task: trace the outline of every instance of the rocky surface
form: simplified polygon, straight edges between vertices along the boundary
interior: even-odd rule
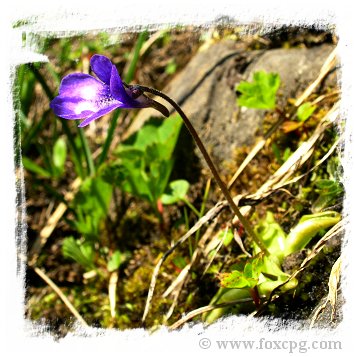
[[[215,161],[220,163],[231,159],[235,148],[242,145],[251,145],[254,141],[260,130],[265,112],[261,110],[238,108],[236,103],[237,95],[234,87],[242,80],[251,80],[254,72],[262,70],[279,73],[281,78],[278,103],[284,104],[288,98],[296,98],[311,82],[316,79],[324,62],[333,49],[332,45],[324,44],[313,48],[273,49],[265,51],[246,51],[242,45],[232,41],[222,41],[198,52],[182,71],[178,74],[163,91],[179,103],[198,131]],[[152,116],[158,117],[156,110],[143,110],[138,115],[128,132],[127,136],[139,129],[143,123]],[[336,86],[336,73],[332,72],[325,80],[326,85]]]

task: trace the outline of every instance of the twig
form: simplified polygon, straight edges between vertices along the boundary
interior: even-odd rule
[[[53,213],[50,217],[45,227],[40,231],[39,235],[35,241],[29,253],[28,266],[34,266],[41,250],[47,241],[47,240],[52,233],[59,221],[67,209],[67,205],[65,203],[61,202]],[[71,185],[71,191],[67,192],[64,197],[65,201],[67,202],[71,201],[74,197],[75,193],[79,187],[81,183],[81,178],[77,177]]]
[[[331,271],[328,284],[329,288],[328,295],[326,301],[317,309],[312,318],[311,323],[309,328],[311,329],[314,325],[319,315],[326,307],[329,301],[329,304],[330,302],[332,308],[331,321],[333,321],[335,317],[336,308],[337,294],[338,287],[340,279],[340,274],[341,264],[342,260],[340,256],[334,264]]]
[[[109,297],[110,309],[111,317],[114,318],[116,314],[116,310],[115,312],[116,306],[116,293],[118,278],[118,272],[116,271],[114,271],[110,276],[108,288]]]
[[[243,298],[245,299],[240,299],[232,301],[222,303],[214,305],[208,305],[197,309],[190,312],[182,318],[169,327],[169,330],[174,330],[178,328],[183,324],[188,321],[197,316],[210,311],[214,309],[221,308],[227,306],[245,303],[251,302],[254,300],[251,298]]]
[[[275,190],[277,190],[284,186],[294,183],[298,181],[304,177],[308,175],[318,167],[331,156],[336,148],[343,137],[341,135],[334,143],[332,146],[324,156],[310,169],[306,172],[289,180],[274,187]]]
[[[229,190],[235,183],[237,179],[247,166],[264,146],[267,140],[277,129],[284,120],[283,116],[270,128],[263,138],[259,139],[259,140],[254,146],[242,163],[232,178],[228,183],[227,187],[228,187]]]
[[[43,270],[37,267],[33,267],[34,271],[50,286],[63,302],[80,323],[85,327],[89,327],[89,326],[79,313],[64,294],[56,284],[47,276]]]
[[[336,63],[336,56],[337,48],[335,48],[330,54],[324,63],[320,71],[320,73],[316,80],[309,86],[307,88],[303,93],[296,101],[294,105],[297,107],[301,105],[309,96],[315,89],[335,65]]]
[[[139,57],[143,57],[146,52],[153,44],[156,41],[166,33],[169,31],[167,29],[163,29],[156,32],[144,43],[139,52]]]
[[[162,297],[166,297],[173,292],[174,296],[174,300],[167,314],[165,315],[164,320],[167,321],[171,316],[177,304],[180,293],[193,264],[197,260],[198,256],[202,251],[203,247],[213,231],[217,223],[216,219],[208,228],[200,240],[192,256],[189,264],[185,266],[178,276],[164,293]]]
[[[303,142],[300,146],[278,170],[258,189],[256,193],[249,195],[243,197],[243,200],[261,200],[270,195],[274,190],[284,186],[287,181],[310,157],[314,150],[315,145],[324,132],[335,120],[339,112],[339,103],[337,102],[326,114],[318,125],[313,134],[309,137],[307,141]],[[292,181],[287,182],[292,184]]]
[[[228,206],[226,201],[224,202],[219,202],[201,218],[199,220],[190,230],[175,243],[173,247],[166,251],[155,267],[152,276],[147,298],[143,316],[141,321],[144,322],[149,311],[156,283],[156,281],[160,268],[163,263],[174,250],[184,242],[193,234],[202,227],[202,225],[209,221],[218,215],[221,210]]]

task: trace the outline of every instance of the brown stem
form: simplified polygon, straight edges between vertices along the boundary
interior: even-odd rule
[[[257,286],[254,286],[254,287],[250,289],[250,293],[256,307],[257,308],[259,308],[261,303],[261,301],[258,290]]]
[[[170,103],[182,118],[186,126],[196,143],[198,147],[205,159],[208,165],[222,192],[229,204],[231,208],[234,213],[238,218],[243,225],[245,229],[253,240],[266,255],[270,254],[261,240],[257,236],[248,220],[244,217],[238,208],[230,194],[230,193],[226,186],[222,180],[212,160],[200,138],[192,124],[185,114],[182,110],[180,106],[167,95],[153,88],[137,85],[142,91],[151,93],[160,97]]]

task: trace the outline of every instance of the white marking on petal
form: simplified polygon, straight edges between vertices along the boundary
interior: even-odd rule
[[[97,88],[94,86],[89,85],[87,86],[82,87],[80,91],[80,95],[83,99],[90,100],[94,99],[97,95]]]
[[[84,111],[87,110],[89,110],[94,112],[98,109],[97,108],[93,103],[89,102],[83,102],[85,101],[81,102],[76,105],[75,104],[74,110],[75,114],[79,114]]]

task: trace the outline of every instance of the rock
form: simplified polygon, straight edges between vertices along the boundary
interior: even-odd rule
[[[276,49],[264,51],[246,51],[241,44],[231,41],[222,41],[197,54],[163,91],[178,103],[193,123],[196,129],[216,163],[232,160],[234,149],[243,145],[252,145],[260,130],[265,111],[241,108],[236,105],[237,94],[234,86],[242,80],[251,80],[254,72],[262,70],[279,73],[281,78],[281,83],[279,103],[285,103],[288,98],[293,98],[300,94],[306,87],[316,79],[323,64],[335,46],[326,44],[314,48]],[[140,112],[127,133],[128,136],[139,129],[151,116],[158,117],[159,113],[153,110],[147,109]],[[327,85],[336,85],[336,76],[334,72],[327,80]]]
[[[341,322],[343,318],[343,314],[342,309],[345,302],[341,289],[337,296],[335,306],[334,317],[331,304],[328,300],[328,296],[323,297],[319,303],[314,310],[312,315],[307,321],[308,324],[311,325],[313,317],[315,316],[315,314],[319,309],[324,307],[315,320],[313,326],[315,328],[334,328],[338,326]]]
[[[278,93],[278,102],[281,106],[285,104],[288,98],[296,98],[316,79],[319,74],[321,68],[334,47],[328,44],[313,48],[289,49],[277,49],[268,51],[254,61],[245,71],[244,76],[248,81],[251,81],[254,73],[262,70],[268,72],[279,73],[281,80],[281,84]],[[251,145],[258,131],[261,127],[265,111],[243,108],[241,108],[238,120],[236,124],[235,146],[246,145]],[[333,72],[326,80],[326,85],[336,86],[336,76]]]

